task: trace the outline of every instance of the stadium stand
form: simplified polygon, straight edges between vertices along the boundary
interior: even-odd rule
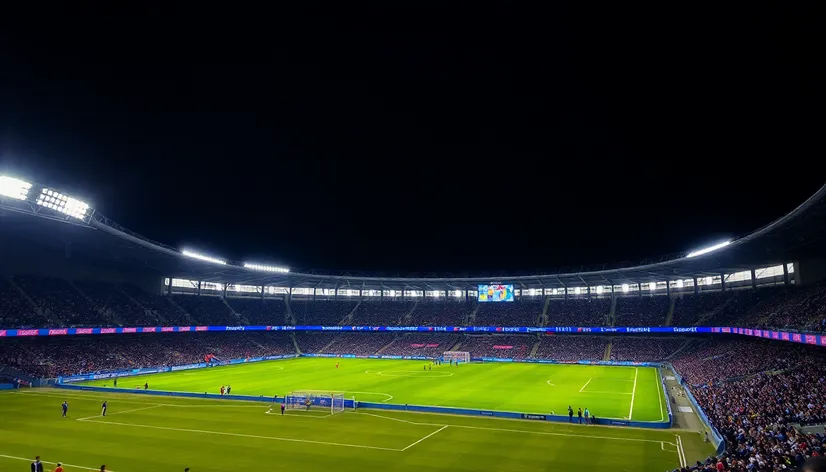
[[[602,360],[604,356],[606,347],[610,338],[603,336],[566,335],[568,336],[543,336],[533,358],[566,361],[591,360]]]
[[[543,310],[544,299],[537,300],[531,299],[508,303],[480,303],[476,316],[475,324],[478,326],[538,326],[540,316]]]
[[[534,336],[502,335],[468,335],[463,338],[461,346],[459,350],[469,352],[472,358],[483,357],[493,357],[522,359],[527,358],[533,345],[538,339]]]
[[[402,318],[408,314],[413,309],[414,303],[410,302],[390,301],[367,301],[360,303],[353,315],[352,324],[357,326],[394,325],[398,325]]]
[[[228,306],[223,299],[213,296],[173,295],[171,299],[189,313],[192,318],[200,324],[209,325],[236,325],[240,322],[230,310]]]
[[[334,337],[332,342],[322,349],[319,353],[330,354],[343,354],[368,355],[374,355],[383,347],[393,342],[396,334],[388,333],[369,333],[342,333]]]
[[[284,324],[287,317],[286,306],[284,300],[262,300],[258,298],[236,298],[228,297],[227,302],[233,310],[252,325],[263,325]]]
[[[322,332],[318,333],[310,332],[294,332],[295,338],[301,353],[308,354],[313,354],[321,352],[323,348],[332,342],[340,333],[326,333]]]
[[[684,338],[671,336],[665,337],[628,337],[616,336],[612,341],[611,360],[620,361],[632,361],[636,362],[653,361],[664,361],[684,346],[690,341]]]
[[[547,325],[552,326],[605,326],[610,309],[611,302],[610,298],[570,298],[566,300],[555,299],[551,299],[548,306],[547,317]]]
[[[410,324],[414,326],[461,326],[465,325],[467,316],[473,309],[473,305],[465,302],[446,300],[448,301],[428,302],[419,302],[411,314]]]
[[[62,279],[49,277],[24,276],[15,278],[15,281],[37,305],[43,314],[52,322],[62,326],[74,327],[95,326],[113,326],[113,319],[102,314],[92,306],[89,300],[69,282]]]
[[[161,320],[170,325],[188,325],[192,323],[182,311],[171,303],[167,297],[161,295],[148,293],[135,286],[130,284],[122,285],[122,290],[144,308],[150,311]]]
[[[731,298],[733,291],[721,292],[717,291],[699,294],[685,294],[676,298],[672,322],[672,326],[692,326],[697,324],[701,320],[711,315]]]
[[[284,333],[194,333],[186,335],[167,334],[124,336],[106,336],[94,338],[34,339],[9,339],[0,344],[0,363],[20,370],[34,376],[49,378],[74,374],[100,372],[128,368],[168,366],[202,362],[207,354],[212,354],[221,360],[272,355],[290,354],[295,352],[291,339]]]
[[[356,306],[358,302],[352,301],[327,301],[323,300],[307,301],[300,301],[295,299],[290,301],[292,312],[298,325],[338,325]]]
[[[0,327],[16,327],[27,328],[45,326],[51,321],[45,317],[40,315],[31,304],[7,279],[0,278]]]
[[[616,304],[616,326],[661,326],[665,324],[666,315],[669,308],[670,298],[665,296],[652,296],[627,296],[618,298]]]
[[[461,340],[461,335],[437,333],[439,334],[410,334],[398,337],[380,353],[383,355],[402,356],[412,356],[435,357],[441,356],[444,352],[449,350]]]
[[[158,316],[151,311],[144,309],[131,299],[117,286],[103,282],[83,281],[77,281],[73,283],[85,296],[89,297],[91,304],[105,316],[114,321],[116,325],[141,326],[158,326],[161,321]]]

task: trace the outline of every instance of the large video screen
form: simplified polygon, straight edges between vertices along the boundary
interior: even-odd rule
[[[512,302],[514,299],[513,285],[497,284],[490,285],[478,285],[478,302]]]

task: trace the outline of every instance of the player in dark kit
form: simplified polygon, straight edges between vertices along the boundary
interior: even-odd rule
[[[68,405],[67,401],[64,401],[62,404],[62,417],[67,417]]]
[[[572,423],[573,414],[574,414],[573,410],[571,406],[569,406],[568,409],[569,423]]]
[[[283,415],[285,414],[285,403],[282,402],[280,406],[282,416]]]
[[[102,404],[102,416],[106,416],[107,408],[107,401],[104,401]]]

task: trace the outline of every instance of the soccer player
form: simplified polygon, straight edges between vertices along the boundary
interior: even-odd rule
[[[431,370],[432,372],[432,364],[428,365],[428,370]]]
[[[580,424],[582,424],[583,414],[582,408],[578,408],[578,412],[577,412],[579,423]]]
[[[104,401],[102,404],[102,416],[106,417],[107,407],[107,401]]]
[[[282,402],[280,406],[280,408],[282,416],[285,414],[285,403]]]
[[[56,467],[53,472],[64,472],[64,470],[61,463],[59,461],[56,465]]]
[[[117,378],[115,378],[114,381],[114,387],[117,388]]]
[[[584,411],[585,425],[589,424],[589,421],[590,413],[587,407],[586,407]]]
[[[572,407],[569,405],[568,409],[569,423],[572,423],[573,414],[574,414]]]
[[[148,390],[148,382],[144,384],[144,390]]]
[[[337,362],[335,367],[336,367],[337,370],[339,367],[339,362]]]
[[[220,395],[223,396],[224,396],[225,391],[225,387],[222,385],[220,388]]]
[[[68,405],[67,401],[64,401],[62,404],[62,417],[67,417]]]
[[[31,472],[44,472],[44,468],[42,463],[40,460],[40,456],[36,456],[35,460],[31,465]]]
[[[231,385],[227,385],[227,387],[226,394],[229,395],[231,391]]]
[[[309,411],[311,404],[311,400],[308,396],[305,400],[305,402],[306,410]]]

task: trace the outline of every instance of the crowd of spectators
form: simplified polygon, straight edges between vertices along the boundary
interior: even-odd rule
[[[227,302],[233,310],[245,320],[254,325],[281,325],[287,323],[287,314],[286,305],[284,300],[262,300],[259,298],[234,298],[228,297]]]
[[[461,335],[442,333],[435,334],[410,334],[401,336],[397,338],[388,346],[382,352],[383,355],[437,357],[449,350],[461,340]]]
[[[68,281],[62,279],[47,277],[24,276],[26,277],[15,277],[14,282],[27,293],[37,306],[41,313],[54,325],[72,327],[108,326],[113,324],[113,319],[105,315],[94,307],[82,293]]]
[[[198,324],[209,325],[238,325],[239,321],[222,298],[215,296],[173,295],[171,299],[189,313]]]
[[[75,281],[75,285],[82,293],[90,299],[91,303],[102,315],[111,320],[116,324],[134,326],[157,326],[162,323],[160,318],[150,310],[146,310],[137,304],[124,292],[117,286],[109,283],[89,281]]]
[[[660,296],[648,295],[646,296],[625,296],[617,298],[615,310],[616,318],[615,326],[661,326],[665,324],[667,314],[670,302],[670,298],[666,296]]]
[[[54,338],[8,339],[0,343],[0,363],[38,377],[50,378],[75,374],[109,371],[118,369],[169,366],[200,362],[210,353],[220,360],[295,353],[292,341],[286,333],[261,332],[240,332],[236,333],[213,333],[171,334]]]
[[[333,338],[333,342],[327,345],[319,352],[325,354],[343,354],[366,355],[375,355],[380,349],[389,344],[394,340],[396,334],[383,332],[376,333],[372,332],[364,333],[341,333]]]
[[[528,299],[519,301],[495,303],[495,302],[480,303],[475,318],[475,324],[478,326],[538,326],[544,305],[544,300],[541,298],[537,299]]]
[[[684,346],[690,341],[684,338],[680,337],[667,336],[663,337],[639,337],[617,336],[612,341],[611,360],[618,361],[633,361],[637,362],[652,361],[662,361],[666,360]]]
[[[360,303],[353,315],[352,321],[352,325],[359,326],[393,326],[398,325],[403,318],[413,309],[414,302],[388,301],[365,301]]]
[[[465,351],[469,352],[472,358],[483,357],[493,357],[523,359],[528,357],[533,346],[537,341],[536,336],[504,335],[468,335],[463,338],[459,351]]]
[[[558,336],[552,335],[541,337],[539,346],[533,357],[537,359],[544,359],[564,361],[593,360],[603,360],[606,347],[609,341],[609,337],[601,336],[571,335]]]
[[[24,296],[16,289],[12,285],[8,280],[0,278],[0,328],[5,327],[12,327],[29,328],[45,326],[49,325],[49,320],[40,314]]]
[[[420,301],[412,311],[409,323],[413,326],[463,326],[466,322],[467,315],[472,311],[474,306],[464,301],[445,300],[441,301],[433,302]]]
[[[777,342],[752,340],[750,349],[738,352],[759,358],[763,365],[756,374],[733,380],[723,381],[732,375],[721,370],[715,381],[692,388],[692,393],[726,442],[726,449],[720,461],[724,470],[743,472],[750,471],[771,471],[796,470],[808,457],[824,455],[824,434],[805,434],[795,425],[826,424],[826,359],[821,349],[809,346],[795,345],[786,346]],[[722,359],[725,364],[736,364],[741,358]],[[774,349],[782,349],[782,354],[777,355]],[[773,369],[783,369],[775,372],[766,372]],[[703,470],[699,465],[695,470]]]
[[[130,284],[126,284],[121,287],[124,292],[141,306],[155,315],[167,325],[180,326],[192,325],[192,322],[180,309],[172,304],[166,296],[150,293]]]
[[[295,338],[301,353],[312,354],[321,352],[323,348],[332,342],[340,333],[322,332],[294,332]]]
[[[548,305],[546,325],[553,326],[605,326],[610,310],[611,299],[607,297],[591,297],[593,298],[581,297],[583,298],[551,299]]]
[[[298,325],[327,325],[325,326],[337,325],[357,306],[357,301],[311,300],[291,300],[290,304],[293,315]]]
[[[722,292],[718,291],[695,294],[684,294],[676,298],[674,311],[672,321],[672,325],[677,326],[691,326],[695,325],[702,319],[708,316],[725,304],[732,295],[731,291]]]

